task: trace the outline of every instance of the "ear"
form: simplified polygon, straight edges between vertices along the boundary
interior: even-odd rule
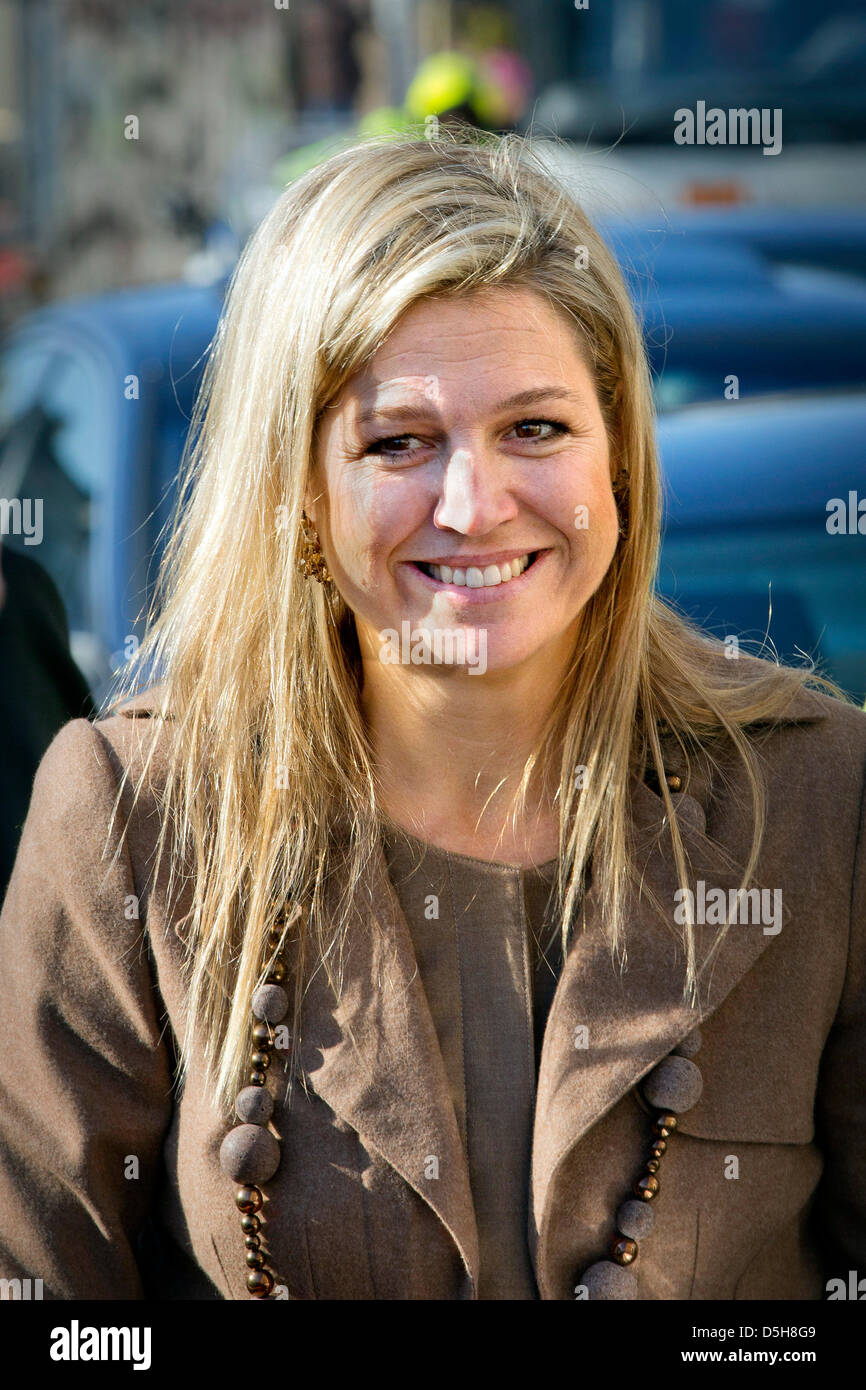
[[[314,527],[318,530],[318,510],[317,503],[319,499],[311,490],[306,490],[305,495],[303,509],[307,517]]]

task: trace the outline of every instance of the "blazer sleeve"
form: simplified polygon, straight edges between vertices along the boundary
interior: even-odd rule
[[[58,732],[40,761],[0,924],[0,1278],[41,1280],[45,1299],[139,1299],[145,1296],[137,1256],[138,1237],[146,1222],[172,1110],[172,1055],[159,1022],[163,1009],[154,981],[143,924],[135,915],[138,890],[125,844],[115,859],[123,823],[121,810],[110,824],[118,785],[105,739],[89,721],[76,718]]]
[[[866,1275],[866,778],[861,793],[858,837],[855,851],[850,914],[849,952],[843,994],[822,1055],[816,1101],[816,1136],[825,1157],[825,1169],[816,1199],[816,1235],[825,1250],[827,1277],[848,1279],[849,1270],[859,1271],[859,1277]]]

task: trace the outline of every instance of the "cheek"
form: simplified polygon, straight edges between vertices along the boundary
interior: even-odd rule
[[[381,571],[393,551],[417,525],[418,502],[415,493],[398,475],[388,475],[374,469],[361,466],[353,469],[344,469],[329,489],[329,532],[338,566],[354,584],[369,590],[381,581]]]
[[[601,449],[595,458],[576,457],[568,461],[549,481],[548,485],[535,491],[535,506],[567,539],[574,556],[584,561],[589,557],[600,556],[610,558],[618,536],[619,517],[612,489],[606,452]]]

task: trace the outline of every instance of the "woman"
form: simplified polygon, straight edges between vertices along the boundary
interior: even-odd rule
[[[649,377],[639,332],[616,264],[579,208],[520,140],[461,140],[359,146],[340,153],[285,192],[250,243],[234,278],[193,431],[179,513],[141,658],[114,713],[65,725],[42,761],[2,920],[2,1275],[43,1279],[46,1296],[351,1299],[821,1299],[829,1278],[866,1264],[863,771],[866,719],[825,681],[743,654],[737,661],[653,596],[660,512]]]

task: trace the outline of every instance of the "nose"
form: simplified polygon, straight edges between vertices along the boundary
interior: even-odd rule
[[[518,507],[509,490],[506,465],[480,447],[471,449],[457,448],[446,462],[443,475],[441,494],[434,513],[434,524],[439,528],[452,530],[468,535],[485,534],[518,514]]]

